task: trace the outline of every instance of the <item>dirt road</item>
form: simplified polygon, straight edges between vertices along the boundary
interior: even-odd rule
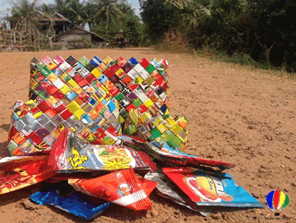
[[[78,58],[84,55],[90,59],[96,55],[102,58],[109,56],[114,59],[121,56],[127,59],[133,56],[139,60],[145,56],[148,60],[155,58],[166,58],[169,63],[170,104],[172,115],[186,115],[189,120],[189,143],[186,152],[206,158],[212,158],[233,163],[237,165],[233,170],[228,171],[238,183],[252,194],[267,208],[261,209],[232,212],[213,213],[207,219],[185,208],[159,197],[154,193],[150,196],[153,203],[153,213],[136,213],[127,209],[114,205],[101,216],[96,218],[93,222],[220,222],[296,222],[295,210],[296,206],[296,172],[295,168],[296,152],[296,82],[264,73],[236,66],[223,64],[205,59],[166,53],[157,52],[147,49],[126,49],[122,50],[89,50],[17,53],[0,52],[0,100],[1,104],[0,127],[0,156],[6,156],[6,144],[12,106],[17,99],[27,100],[29,80],[29,62],[34,56],[41,57],[45,55],[52,57],[59,55],[65,58],[71,55]],[[81,220],[54,208],[29,204],[28,197],[35,187],[0,196],[0,222],[81,222]],[[281,211],[280,218],[285,217],[291,220],[265,220],[274,217],[274,213],[267,207],[265,198],[269,191],[279,189],[290,196],[290,205]]]

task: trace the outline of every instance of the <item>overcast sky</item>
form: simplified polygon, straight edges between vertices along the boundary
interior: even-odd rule
[[[9,0],[0,0],[0,13],[4,13],[8,8],[12,8],[11,7],[9,3]],[[135,9],[135,12],[138,16],[140,12],[139,0],[127,0],[129,4],[131,4],[134,9]],[[55,1],[53,0],[39,0],[40,3],[44,3],[49,4],[47,3],[52,3]],[[4,16],[0,14],[0,17],[2,17]]]

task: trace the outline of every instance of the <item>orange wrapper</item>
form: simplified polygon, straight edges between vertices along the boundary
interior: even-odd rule
[[[127,169],[111,173],[97,178],[89,179],[69,179],[68,183],[73,186],[75,190],[89,195],[95,197],[132,209],[136,211],[143,210],[151,210],[152,204],[148,196],[153,190],[156,187],[157,183],[147,180],[142,177],[138,179],[134,172],[132,168]]]
[[[4,158],[0,160],[0,194],[4,194],[10,192],[27,187],[45,180],[55,175],[55,171],[48,165],[48,155],[43,155],[41,156],[19,157],[16,158],[12,157]]]

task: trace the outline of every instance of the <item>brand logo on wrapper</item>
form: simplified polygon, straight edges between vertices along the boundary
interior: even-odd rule
[[[280,211],[286,207],[289,203],[289,196],[285,194],[282,191],[276,190],[274,191],[269,192],[267,196],[266,195],[266,200],[269,208],[273,211],[276,212],[276,211]],[[279,216],[279,213],[275,213],[276,216]]]
[[[210,202],[221,202],[222,200],[227,201],[232,201],[233,197],[225,192],[224,189],[222,182],[221,182],[217,179],[216,178],[202,175],[200,175],[196,177],[189,177],[185,179],[187,183],[194,192],[196,194],[202,199],[205,201]]]
[[[130,184],[122,183],[124,184],[120,184],[119,187],[118,191],[119,193],[122,197],[125,196],[130,195],[132,192],[132,188]]]

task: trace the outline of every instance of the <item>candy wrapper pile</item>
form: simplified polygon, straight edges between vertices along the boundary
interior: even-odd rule
[[[74,215],[90,220],[107,210],[110,205],[120,205],[135,211],[152,210],[152,204],[148,196],[155,190],[157,194],[179,204],[181,208],[188,208],[204,216],[208,216],[212,211],[220,207],[239,208],[263,208],[263,206],[245,190],[236,184],[232,177],[223,171],[235,166],[224,161],[210,160],[185,153],[188,134],[188,119],[183,116],[173,117],[169,111],[169,102],[168,63],[165,59],[160,60],[154,59],[150,61],[144,58],[138,61],[134,57],[126,61],[121,57],[114,61],[109,57],[102,60],[96,56],[89,61],[85,56],[77,60],[71,56],[64,60],[60,55],[52,59],[46,56],[40,59],[34,57],[31,62],[30,71],[29,97],[27,102],[17,100],[13,106],[7,148],[11,156],[0,159],[0,194],[9,193],[43,181],[50,182],[50,185],[31,195],[29,199],[41,205],[52,205]]]

